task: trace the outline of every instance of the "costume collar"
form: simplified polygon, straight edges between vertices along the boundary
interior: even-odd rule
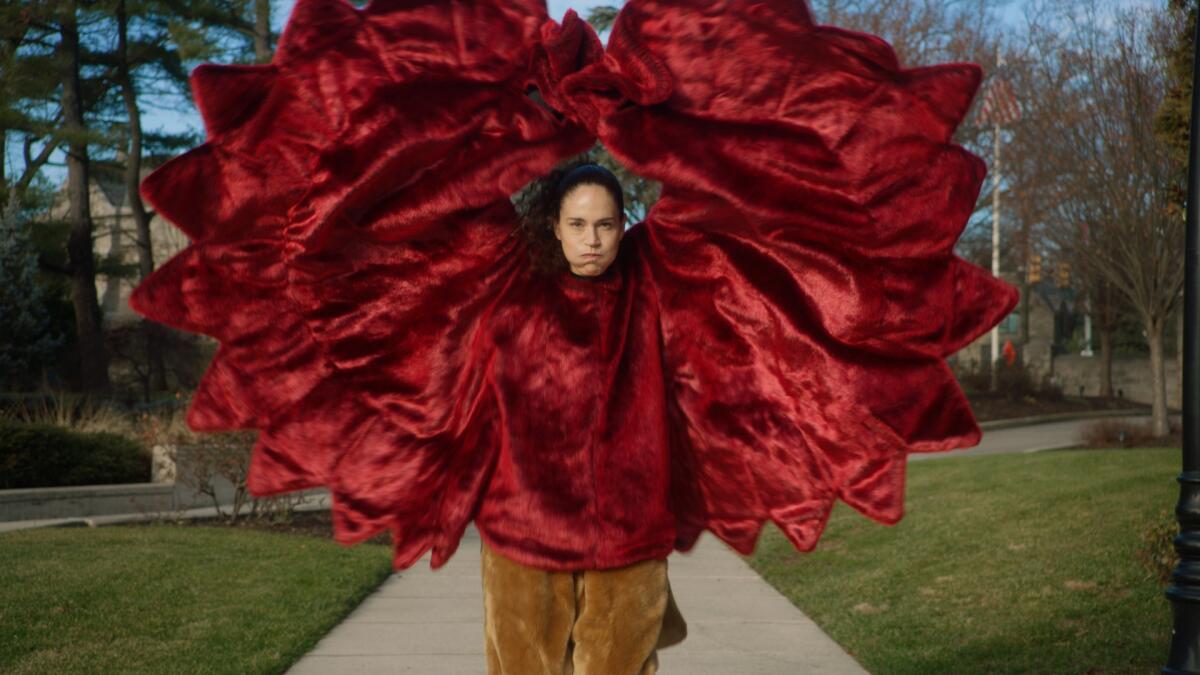
[[[601,275],[591,276],[577,275],[568,269],[561,272],[560,277],[562,283],[573,288],[612,291],[619,291],[624,285],[624,276],[621,256],[619,253],[617,258]]]

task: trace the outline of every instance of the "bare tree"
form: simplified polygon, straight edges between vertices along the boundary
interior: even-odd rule
[[[1194,29],[1200,9],[1199,0],[1168,0],[1169,11],[1159,15],[1168,24],[1161,33],[1169,42],[1162,47],[1167,59],[1169,78],[1169,90],[1157,115],[1156,126],[1159,135],[1171,150],[1178,176],[1173,187],[1175,194],[1172,200],[1180,218],[1186,217],[1187,177],[1195,44]],[[1176,380],[1177,396],[1181,406],[1183,399],[1184,371],[1182,360],[1184,349],[1184,315],[1182,298],[1176,316]]]
[[[1154,434],[1167,435],[1163,331],[1179,300],[1183,282],[1183,222],[1169,207],[1172,168],[1168,150],[1154,132],[1154,116],[1166,90],[1161,21],[1145,11],[1116,11],[1110,20],[1104,20],[1097,2],[1054,2],[1048,5],[1054,12],[1055,24],[1030,26],[1028,74],[1037,95],[1025,97],[1030,109],[1018,135],[1027,158],[1037,158],[1023,175],[1047,244],[1071,262],[1091,295],[1093,309],[1101,320],[1114,305],[1103,295],[1110,288],[1136,313],[1142,323],[1150,353]],[[1110,351],[1108,330],[1101,330],[1102,350]]]
[[[809,0],[816,22],[881,36],[892,45],[901,63],[907,68],[953,61],[969,61],[991,65],[994,52],[997,19],[996,11],[1002,3],[995,0]]]

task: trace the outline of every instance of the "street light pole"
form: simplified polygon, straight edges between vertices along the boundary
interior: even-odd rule
[[[1168,662],[1161,672],[1165,674],[1200,673],[1200,444],[1200,401],[1197,397],[1199,340],[1197,321],[1200,307],[1200,279],[1197,275],[1200,243],[1200,213],[1196,199],[1200,192],[1200,117],[1200,34],[1200,21],[1194,26],[1193,83],[1190,124],[1185,246],[1184,341],[1183,357],[1184,379],[1182,407],[1182,472],[1177,479],[1180,484],[1180,494],[1176,509],[1181,533],[1173,540],[1180,559],[1171,577],[1172,584],[1164,593],[1172,604],[1174,621]]]

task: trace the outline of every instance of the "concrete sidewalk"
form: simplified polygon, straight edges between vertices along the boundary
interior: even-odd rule
[[[774,589],[719,540],[706,531],[690,553],[673,553],[668,563],[673,594],[688,625],[688,637],[681,643],[659,651],[660,672],[666,675],[786,675],[810,673],[826,675],[865,674],[865,670],[798,609]],[[486,670],[483,643],[482,579],[480,573],[480,538],[471,525],[453,557],[440,570],[430,570],[428,553],[415,565],[392,576],[326,636],[288,672],[292,675],[329,675],[379,673],[418,673],[432,675],[483,675]]]

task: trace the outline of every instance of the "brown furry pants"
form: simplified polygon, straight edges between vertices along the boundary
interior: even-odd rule
[[[489,675],[655,675],[658,670],[657,650],[681,642],[686,636],[686,625],[670,592],[666,559],[650,559],[616,569],[555,572],[528,567],[500,555],[483,542],[481,556],[484,601],[486,658]]]

